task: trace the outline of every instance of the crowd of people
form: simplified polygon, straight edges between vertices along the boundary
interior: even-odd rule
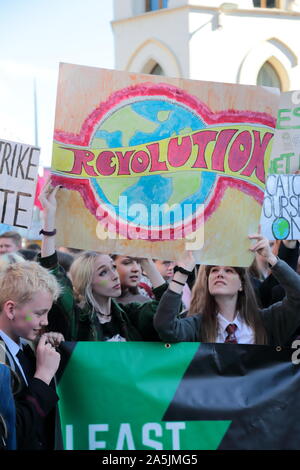
[[[117,254],[109,255],[98,252],[77,250],[63,247],[57,249],[55,239],[56,194],[59,189],[48,182],[39,197],[44,210],[44,222],[41,245],[28,245],[22,249],[22,239],[17,232],[7,232],[0,235],[0,390],[5,399],[0,402],[0,449],[54,449],[54,424],[58,398],[55,388],[55,375],[60,365],[59,345],[63,341],[160,341],[169,342],[190,341],[289,346],[299,333],[300,323],[300,279],[297,269],[299,250],[299,241],[284,241],[272,244],[259,233],[249,235],[249,249],[254,253],[254,261],[250,268],[196,265],[192,252],[185,252],[177,261],[142,259]]]

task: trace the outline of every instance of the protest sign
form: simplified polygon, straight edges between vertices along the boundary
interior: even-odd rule
[[[270,162],[269,174],[285,174],[294,173],[298,170],[300,170],[300,91],[292,91],[281,93],[275,133]]]
[[[280,240],[287,239],[292,240],[300,238],[300,219],[299,214],[300,210],[299,199],[299,177],[294,174],[300,170],[300,91],[281,92],[276,127],[274,136],[266,187],[261,217],[261,222],[262,232],[269,240],[276,239]]]
[[[300,175],[290,174],[280,174],[276,175],[270,175],[267,180],[261,219],[261,223],[263,234],[270,240],[276,239],[281,240],[287,239],[294,240],[300,239]]]
[[[217,449],[264,450],[300,449],[300,426],[299,421],[300,403],[298,397],[300,381],[299,350],[252,345],[189,343],[172,344],[133,342],[122,343],[100,342],[80,342],[61,344],[62,360],[65,366],[58,378],[59,407],[62,436],[65,450],[151,450],[213,450]]]
[[[53,172],[52,183],[65,187],[58,195],[57,231],[60,245],[106,252],[172,260],[186,249],[194,250],[197,261],[208,264],[249,265],[251,260],[247,235],[257,230],[260,214],[278,104],[278,96],[274,90],[260,87],[195,81],[61,64],[58,87],[52,165]],[[65,223],[67,213],[70,223]]]
[[[28,229],[31,225],[32,213],[34,202],[39,160],[40,149],[30,145],[3,140],[0,140],[0,205],[1,209],[0,214],[0,223],[24,229]]]

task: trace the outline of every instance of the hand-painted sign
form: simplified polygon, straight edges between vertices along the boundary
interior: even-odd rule
[[[280,175],[270,175],[267,180],[261,219],[262,230],[265,236],[270,240],[275,239],[281,240],[285,239],[296,240],[300,238],[300,175],[290,174]]]
[[[34,202],[39,160],[39,155],[40,149],[33,146],[9,141],[1,140],[0,143],[0,205],[1,209],[0,214],[0,223],[15,227],[26,229],[30,227]]]
[[[272,174],[284,174],[293,173],[298,170],[300,170],[300,91],[293,91],[289,92],[281,93],[277,118],[276,130],[271,155],[269,173]]]
[[[63,191],[59,201],[58,227],[60,244],[69,246],[168,259],[174,259],[175,254],[187,248],[196,249],[196,258],[202,262],[237,265],[249,264],[250,260],[247,250],[247,234],[257,229],[273,135],[278,97],[266,89],[141,75],[61,64],[59,81],[52,166],[54,172],[53,183],[75,191],[70,195]],[[71,211],[75,223],[66,235],[64,211]],[[216,251],[220,230],[222,233],[222,245]],[[204,248],[201,242],[205,223]],[[217,107],[221,102],[225,107],[221,111]]]

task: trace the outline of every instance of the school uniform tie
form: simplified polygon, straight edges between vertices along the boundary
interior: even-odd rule
[[[237,325],[233,323],[234,324],[230,324],[226,327],[226,331],[228,334],[225,340],[225,343],[230,343],[237,344],[238,342],[236,337],[235,332],[237,328]]]
[[[33,377],[35,370],[35,357],[34,353],[29,345],[28,344],[23,347],[23,351],[20,347],[20,349],[17,354],[17,357],[19,361],[28,382]]]

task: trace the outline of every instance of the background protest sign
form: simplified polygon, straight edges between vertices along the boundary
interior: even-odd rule
[[[261,221],[262,233],[269,239],[275,239],[282,240],[284,239],[295,240],[300,238],[300,205],[299,201],[300,189],[300,176],[294,174],[300,170],[300,91],[286,92],[281,94],[274,138],[271,154],[269,170],[269,175],[267,179],[264,200],[261,217]]]
[[[300,175],[290,174],[269,175],[267,180],[261,219],[262,230],[265,236],[270,240],[274,239],[281,240],[287,239],[294,240],[300,239]]]
[[[270,162],[269,174],[282,174],[295,173],[295,171],[300,170],[300,91],[291,91],[282,93],[281,92],[277,120]]]
[[[84,450],[105,449],[132,450],[155,449],[159,450],[272,449],[300,449],[300,425],[298,417],[300,412],[299,389],[300,381],[299,350],[284,349],[265,346],[226,344],[184,343],[173,344],[168,349],[161,343],[128,342],[124,343],[98,342],[62,343],[62,359],[65,365],[58,380],[59,407],[62,436],[65,450]]]
[[[247,235],[257,230],[262,205],[266,171],[271,149],[279,96],[270,88],[196,81],[61,64],[58,85],[52,165],[54,185],[62,185],[65,189],[59,192],[57,217],[58,243],[62,245],[107,252],[172,260],[187,248],[195,250],[197,261],[208,264],[249,265],[252,259]],[[65,225],[66,213],[70,222]]]
[[[38,170],[40,149],[30,145],[2,140],[0,142],[0,205],[1,209],[0,214],[0,223],[24,229],[28,229],[31,224]]]

